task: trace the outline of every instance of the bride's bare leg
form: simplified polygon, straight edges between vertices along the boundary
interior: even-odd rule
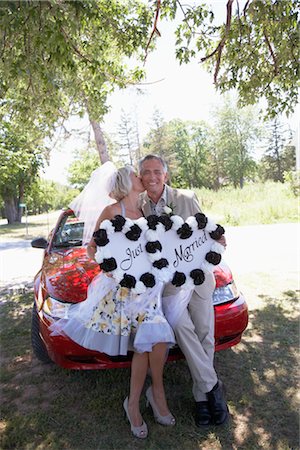
[[[149,353],[134,353],[131,366],[130,392],[128,400],[128,412],[132,422],[133,426],[141,426],[143,420],[140,411],[139,403],[142,390],[144,385],[148,367],[149,363]]]
[[[166,400],[164,387],[163,380],[163,371],[166,359],[167,345],[164,343],[159,343],[154,346],[152,350],[149,354],[149,363],[151,371],[152,381],[152,387],[153,397],[159,411],[162,416],[167,416],[170,412]]]

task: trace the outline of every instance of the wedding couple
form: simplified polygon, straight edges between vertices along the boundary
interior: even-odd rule
[[[228,409],[223,396],[222,384],[218,380],[213,364],[214,354],[214,315],[212,296],[215,286],[215,280],[212,273],[206,273],[204,283],[194,288],[187,308],[183,311],[173,329],[167,321],[162,309],[162,296],[175,298],[172,308],[176,308],[176,295],[180,289],[169,283],[158,282],[144,294],[134,294],[130,289],[121,286],[112,278],[102,272],[93,279],[89,287],[87,299],[74,307],[70,318],[60,323],[60,330],[84,347],[113,355],[126,355],[128,351],[133,351],[129,396],[125,400],[123,405],[134,436],[144,440],[148,434],[148,428],[142,417],[139,404],[147,373],[150,367],[152,384],[146,391],[147,402],[151,405],[155,420],[162,425],[174,426],[176,421],[169,409],[165,395],[163,380],[163,370],[168,349],[177,342],[185,356],[193,379],[193,394],[196,405],[195,421],[197,426],[222,425],[228,418]],[[89,183],[84,190],[70,205],[78,217],[84,221],[84,239],[89,241],[87,249],[88,256],[95,259],[96,243],[92,234],[105,219],[112,219],[118,214],[133,220],[144,216],[164,214],[171,204],[175,214],[185,219],[201,211],[195,194],[190,191],[174,189],[165,184],[168,178],[167,165],[161,157],[154,155],[148,155],[139,162],[139,172],[137,176],[132,167],[127,166],[117,170],[111,162],[107,162],[94,172]],[[219,242],[226,245],[223,237]]]

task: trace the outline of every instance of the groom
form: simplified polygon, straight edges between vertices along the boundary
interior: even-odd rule
[[[196,412],[195,421],[197,426],[220,425],[226,421],[229,415],[227,405],[224,399],[222,386],[218,379],[213,365],[214,353],[214,312],[212,300],[212,296],[215,286],[215,279],[213,274],[207,273],[203,284],[195,287],[187,309],[182,314],[174,330],[177,342],[185,356],[193,379],[193,393],[196,403]],[[146,191],[142,196],[142,211],[146,217],[152,214],[159,215],[172,210],[173,214],[181,216],[185,220],[189,217],[201,211],[196,195],[192,191],[173,189],[165,184],[168,178],[166,162],[159,156],[153,155],[148,155],[139,162],[139,172]],[[168,283],[164,291],[164,296],[172,295],[177,288]],[[220,242],[225,246],[225,237]]]

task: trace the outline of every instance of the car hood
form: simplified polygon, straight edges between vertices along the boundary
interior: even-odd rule
[[[45,257],[43,267],[43,274],[42,272],[43,283],[49,295],[56,299],[68,302],[77,303],[86,299],[88,287],[92,280],[100,271],[99,265],[94,261],[87,257],[86,252],[86,248],[80,247],[69,249],[61,249],[57,251],[53,251]]]

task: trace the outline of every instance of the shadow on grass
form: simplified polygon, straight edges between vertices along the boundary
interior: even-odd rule
[[[31,291],[6,297],[1,307],[2,381],[3,385],[2,408],[2,449],[28,449],[43,448],[76,450],[83,449],[182,449],[193,450],[200,449],[294,449],[299,448],[297,407],[295,400],[297,385],[297,352],[298,320],[296,316],[297,300],[295,291],[284,292],[278,301],[262,295],[262,306],[258,309],[251,311],[250,324],[241,344],[232,349],[216,354],[216,368],[226,387],[231,418],[227,426],[199,429],[194,426],[190,376],[185,360],[168,364],[165,369],[165,384],[170,407],[177,419],[176,427],[170,428],[155,424],[150,410],[145,408],[144,395],[141,404],[144,417],[148,424],[150,433],[145,443],[132,438],[122,410],[122,402],[128,391],[130,373],[129,369],[78,372],[64,370],[52,365],[44,365],[31,356],[30,327],[32,296]]]

